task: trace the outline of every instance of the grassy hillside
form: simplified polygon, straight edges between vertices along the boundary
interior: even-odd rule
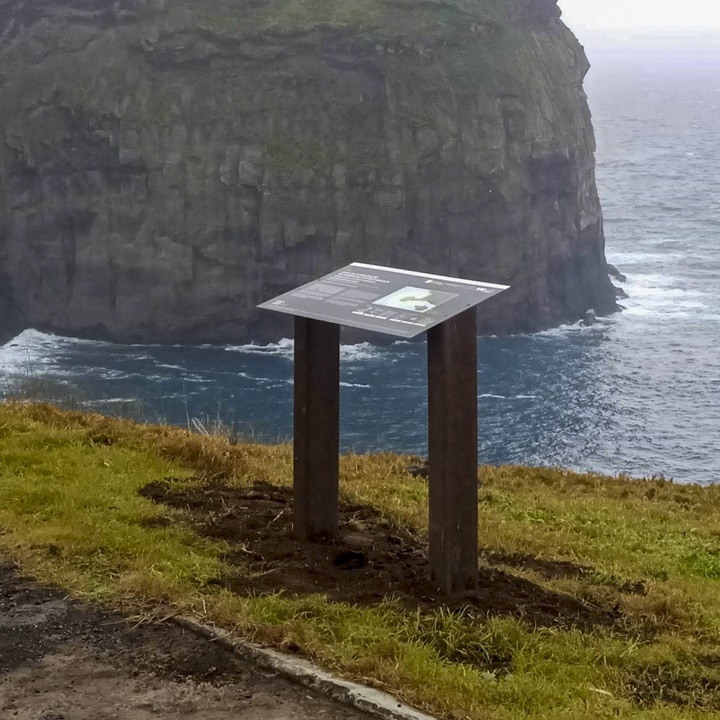
[[[232,443],[167,427],[141,425],[41,406],[6,404],[0,406],[0,553],[44,581],[56,583],[73,593],[153,616],[181,613],[199,616],[266,644],[302,654],[343,675],[387,689],[411,703],[443,717],[504,720],[565,718],[692,719],[720,718],[720,595],[720,490],[656,480],[642,481],[527,467],[480,468],[480,588],[476,594],[443,602],[424,587],[422,554],[426,527],[427,486],[406,471],[413,459],[392,455],[342,457],[343,542],[303,547],[290,537],[291,448]],[[364,568],[337,565],[337,552],[353,541],[370,560]],[[299,559],[313,556],[312,576],[299,575]],[[378,578],[393,592],[384,598],[377,592]]]

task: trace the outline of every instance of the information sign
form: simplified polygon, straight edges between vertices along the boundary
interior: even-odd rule
[[[266,302],[258,307],[295,315],[294,376],[294,533],[303,540],[337,535],[339,523],[339,346],[341,325],[408,338],[427,332],[428,361],[429,537],[429,577],[443,593],[465,592],[476,587],[478,579],[477,434],[477,327],[475,306],[508,288],[506,286],[354,262],[334,272]]]
[[[392,335],[404,338],[412,338],[505,290],[508,286],[359,263],[352,263],[327,275],[261,304],[260,308],[277,311],[293,315]]]

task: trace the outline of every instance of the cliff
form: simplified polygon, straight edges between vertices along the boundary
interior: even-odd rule
[[[581,47],[562,22],[554,0],[51,0],[0,0],[0,330],[26,326],[68,334],[145,341],[234,341],[281,332],[275,317],[254,309],[258,302],[350,261],[368,261],[512,284],[480,317],[480,330],[489,332],[531,331],[578,319],[591,307],[602,314],[615,310],[614,291],[607,277],[601,214],[594,178],[594,139],[582,81],[589,65]]]

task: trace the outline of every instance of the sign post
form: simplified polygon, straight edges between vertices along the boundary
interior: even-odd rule
[[[339,325],[297,316],[295,320],[294,377],[294,439],[293,448],[294,470],[294,531],[300,539],[335,535],[338,527],[339,389],[339,352],[340,330]]]
[[[443,593],[461,592],[477,586],[478,515],[477,510],[477,366],[476,305],[505,290],[506,286],[364,264],[354,263],[264,303],[258,307],[295,315],[294,466],[294,528],[299,539],[336,535],[338,528],[339,422],[339,333],[341,324],[410,339],[427,331],[428,344],[429,472],[429,575]]]
[[[474,589],[477,585],[478,511],[477,454],[477,346],[476,311],[474,307],[428,330],[428,424],[429,456],[429,554],[430,576],[445,593]]]

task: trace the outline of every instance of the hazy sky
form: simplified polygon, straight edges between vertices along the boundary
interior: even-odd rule
[[[559,0],[559,4],[563,11],[563,19],[570,27],[661,30],[688,29],[698,30],[707,29],[720,30],[720,2],[716,0]]]

